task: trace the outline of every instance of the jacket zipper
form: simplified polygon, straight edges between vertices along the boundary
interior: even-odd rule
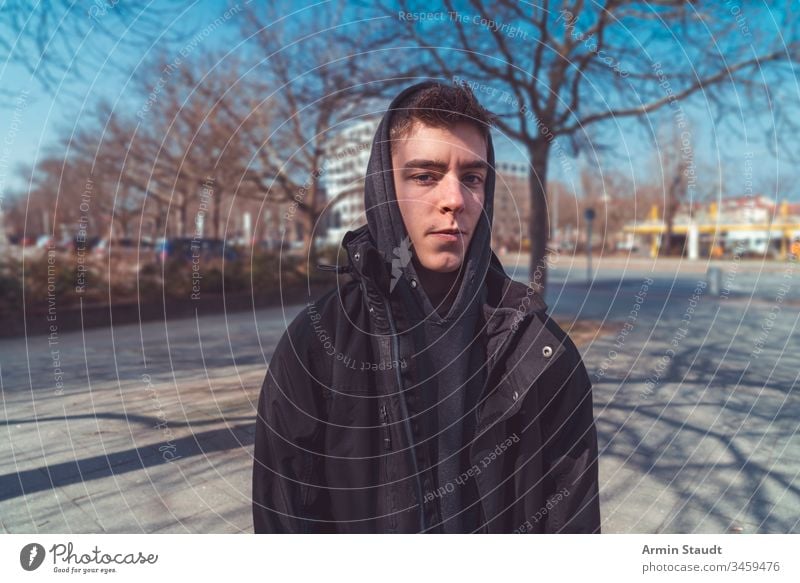
[[[419,514],[420,520],[420,533],[426,532],[427,528],[425,513],[422,483],[416,456],[416,448],[414,444],[413,433],[410,422],[403,383],[399,367],[394,367],[399,393],[399,399],[404,419],[404,427],[409,446],[409,451],[415,476],[417,503],[420,510]],[[397,346],[397,334],[391,310],[386,297],[381,296],[392,336],[390,346],[390,361],[393,362],[399,360],[399,349]]]
[[[380,414],[381,424],[383,435],[383,439],[384,449],[388,451],[391,450],[391,435],[389,425],[389,417],[386,405],[381,403],[380,410]]]

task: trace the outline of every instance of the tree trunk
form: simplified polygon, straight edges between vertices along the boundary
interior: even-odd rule
[[[314,238],[313,227],[319,222],[319,216],[315,213],[309,211],[302,214],[303,232],[303,262],[300,268],[305,275],[310,276],[314,275],[317,271],[318,251],[314,242]]]
[[[670,257],[672,250],[672,237],[674,221],[671,211],[665,218],[665,232],[661,247],[658,254],[665,257]]]
[[[315,239],[320,233],[314,229],[319,227],[320,218],[324,208],[324,206],[319,199],[324,196],[324,190],[321,189],[319,175],[316,170],[312,185],[309,191],[310,200],[309,203],[309,211],[307,214],[308,223],[306,224],[305,241],[305,250],[308,263],[307,275],[311,276],[317,273],[318,251],[317,247],[315,243]],[[322,153],[317,149],[314,156],[314,168],[320,168],[319,162],[322,158]]]
[[[213,239],[219,239],[221,218],[221,208],[222,202],[221,193],[218,188],[214,193],[213,208]]]
[[[120,218],[118,215],[117,220],[120,226],[121,238],[129,238],[129,224],[132,217],[126,216]]]
[[[163,218],[164,214],[163,208],[161,204],[157,202],[156,207],[156,213],[153,219],[154,232],[152,233],[152,237],[154,240],[162,235],[165,231],[164,226],[164,222]]]
[[[546,260],[549,231],[548,207],[546,190],[548,159],[551,144],[547,140],[543,139],[532,142],[528,148],[528,153],[531,164],[529,176],[530,211],[529,230],[528,234],[530,245],[529,281],[534,290],[543,296],[545,291],[547,278],[547,265]]]
[[[179,220],[178,231],[178,237],[185,237],[186,233],[187,210],[187,206],[186,202],[182,197],[179,209],[178,216]]]

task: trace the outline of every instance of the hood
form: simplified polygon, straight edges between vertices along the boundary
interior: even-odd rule
[[[487,160],[489,167],[485,183],[484,212],[475,229],[461,267],[462,272],[459,291],[445,318],[440,318],[422,286],[410,256],[413,252],[397,201],[393,178],[389,129],[392,115],[402,101],[411,94],[436,84],[431,80],[405,88],[390,104],[377,129],[373,142],[365,182],[365,208],[369,234],[383,261],[387,272],[391,274],[389,293],[396,295],[398,286],[402,287],[402,296],[413,297],[423,316],[437,322],[451,320],[459,315],[469,303],[475,301],[480,292],[492,258],[492,252],[490,247],[495,183],[495,165],[493,144],[490,135],[487,144]]]

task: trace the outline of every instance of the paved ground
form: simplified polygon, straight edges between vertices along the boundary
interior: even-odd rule
[[[767,533],[800,532],[800,393],[798,383],[800,356],[797,352],[800,285],[800,264],[727,263],[718,265],[724,271],[718,296],[709,294],[704,267],[682,261],[642,261],[620,267],[618,260],[606,260],[592,284],[585,284],[585,263],[579,261],[554,268],[547,298],[562,326],[578,318],[593,318],[616,324],[616,332],[591,342],[582,349],[592,380],[601,451],[601,505],[605,532],[686,533],[748,532]]]
[[[754,264],[725,264],[722,296],[692,295],[705,278],[705,267],[683,262],[605,261],[591,286],[585,283],[585,264],[564,260],[553,268],[547,300],[560,323],[568,330],[578,319],[604,322],[605,335],[589,336],[582,348],[593,384],[601,451],[601,506],[605,532],[724,532],[731,528],[749,532],[800,532],[800,459],[797,330],[800,269],[773,265],[766,269]],[[267,362],[281,331],[301,307],[128,326],[57,335],[54,345],[45,337],[0,341],[0,378],[6,439],[0,440],[0,529],[10,532],[251,532],[249,497],[254,407]],[[512,272],[516,257],[504,258]]]
[[[98,329],[61,335],[57,346],[65,385],[58,395],[47,337],[1,342],[4,415],[9,439],[3,440],[0,473],[0,527],[11,532],[235,532],[251,530],[249,473],[251,468],[254,407],[265,369],[283,323],[281,309],[258,312],[256,321],[251,313],[186,320],[118,327],[113,331]]]

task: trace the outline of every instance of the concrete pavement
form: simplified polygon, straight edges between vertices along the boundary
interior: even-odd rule
[[[791,301],[799,288],[800,267],[788,277],[780,271],[748,281],[739,269],[723,297],[711,297],[701,285],[702,272],[666,267],[655,272],[648,266],[625,267],[620,273],[608,266],[590,287],[578,269],[554,268],[546,299],[558,321],[568,329],[576,317],[601,321],[613,331],[581,346],[593,385],[601,452],[601,510],[605,532],[725,532],[732,528],[746,532],[800,532],[800,438],[797,434],[800,405],[797,388],[800,359],[795,348],[799,309]],[[0,341],[0,375],[5,435],[0,447],[0,528],[6,532],[251,532],[250,481],[255,403],[270,355],[283,329],[302,306],[120,327],[56,335],[55,345],[44,336]]]

